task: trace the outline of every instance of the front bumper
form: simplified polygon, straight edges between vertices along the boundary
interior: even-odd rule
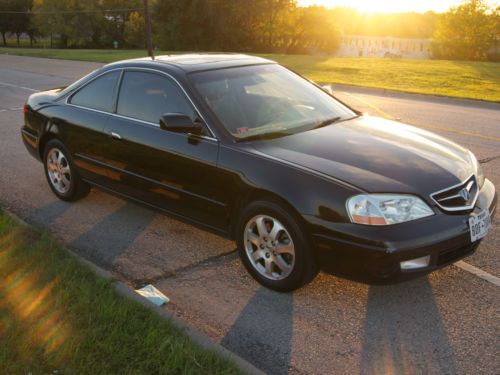
[[[321,267],[324,271],[355,280],[371,283],[386,283],[402,281],[425,274],[454,262],[473,253],[481,241],[471,242],[468,221],[471,213],[445,213],[436,208],[436,215],[415,221],[389,226],[370,226],[347,223],[326,223],[313,219],[309,221],[312,225],[312,235],[317,257]],[[478,213],[488,207],[492,219],[496,211],[497,197],[494,186],[489,180],[485,180],[480,192],[473,212]],[[400,262],[421,257],[430,256],[429,266],[413,270],[401,270]]]

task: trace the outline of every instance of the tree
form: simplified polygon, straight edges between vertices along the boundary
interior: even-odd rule
[[[140,8],[140,0],[88,0],[84,1],[72,0],[34,0],[34,9],[37,13],[35,19],[36,25],[41,34],[48,35],[55,35],[59,37],[61,47],[76,46],[97,46],[110,45],[113,40],[122,41],[125,23],[133,9]]]
[[[287,0],[266,0],[261,4],[264,12],[262,12],[264,24],[262,36],[264,37],[264,45],[266,50],[272,51],[281,44],[279,40],[283,37],[287,23],[290,19],[292,11],[296,9],[296,5],[295,1]]]
[[[126,44],[132,47],[140,48],[144,48],[146,42],[145,29],[145,22],[144,18],[141,14],[137,12],[133,12],[125,23],[124,32],[124,40]]]
[[[11,30],[11,23],[12,19],[11,14],[3,13],[1,13],[1,12],[10,11],[11,9],[11,1],[9,0],[0,0],[0,28],[0,32],[2,35],[3,43],[5,47],[7,44],[6,38],[6,34]]]
[[[32,30],[31,25],[32,15],[27,12],[31,11],[33,4],[33,0],[0,0],[0,32],[5,46],[7,44],[6,37],[6,33],[14,33],[17,38],[17,45],[20,45],[20,37],[22,33],[26,33],[30,34]],[[3,12],[10,12],[8,13],[1,13]]]
[[[55,0],[35,0],[33,9],[36,13],[35,20],[37,27],[41,34],[48,35],[55,35],[59,37],[60,46],[65,48],[71,45],[77,45],[84,44],[90,40],[93,34],[93,26],[99,22],[97,19],[101,20],[101,14],[94,12],[97,10],[98,0],[88,0],[83,3],[76,0],[69,0],[65,1]]]
[[[495,40],[499,38],[499,8],[494,9],[489,7],[484,0],[470,0],[457,7],[453,7],[447,12],[441,15],[434,37],[436,42],[433,46],[433,54],[439,58],[466,60],[481,60],[485,59]]]
[[[299,10],[295,0],[187,0],[180,2],[176,0],[157,0],[154,6],[153,19],[156,31],[156,38],[162,49],[185,50],[257,51],[284,51],[289,43],[290,36],[294,27],[294,12]],[[318,25],[311,21],[307,26],[315,30],[307,30],[300,42],[318,50],[333,50],[331,42],[337,41],[336,29],[332,28],[327,16],[317,17],[321,21]],[[309,37],[314,39],[305,41]]]
[[[15,14],[11,14],[10,29],[9,31],[13,32],[16,36],[17,42],[18,47],[20,43],[20,37],[23,32],[29,33],[31,17],[28,13],[32,8],[33,4],[33,0],[10,0],[10,11],[20,12]]]
[[[339,48],[341,37],[340,33],[326,9],[322,7],[312,6],[314,7],[300,8],[296,8],[289,30],[289,37],[287,45],[287,53],[309,53],[314,52],[333,53]]]
[[[102,18],[98,25],[94,25],[94,34],[93,43],[97,45],[111,46],[113,41],[117,41],[121,45],[126,43],[125,38],[125,30],[127,21],[130,19],[131,14],[138,11],[142,15],[143,4],[142,0],[99,0],[100,8],[103,12]],[[105,12],[103,10],[112,10],[114,9],[124,9],[123,11]],[[144,43],[140,44],[142,47]]]

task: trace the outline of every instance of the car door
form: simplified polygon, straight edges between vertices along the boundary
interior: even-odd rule
[[[104,154],[103,149],[107,147],[108,136],[104,129],[109,118],[114,109],[117,88],[121,72],[119,69],[101,75],[94,79],[71,95],[67,100],[67,105],[60,108],[56,121],[63,125],[59,128],[63,130],[63,141],[71,152],[75,163],[78,167],[83,178],[102,185],[106,185],[108,178],[107,169],[103,166],[107,162],[103,158]]]
[[[222,230],[227,223],[227,206],[217,185],[217,170],[218,142],[215,138],[207,136],[196,136],[168,131],[160,128],[159,121],[161,115],[167,113],[180,113],[188,115],[194,121],[199,115],[178,84],[164,74],[150,71],[126,70],[123,75],[118,96],[116,114],[109,119],[106,130],[110,137],[110,145],[107,149],[106,157],[110,166],[111,182],[115,190],[168,211]]]

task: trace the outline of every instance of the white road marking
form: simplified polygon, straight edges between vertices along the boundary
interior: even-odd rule
[[[0,82],[0,85],[2,85],[4,86],[18,88],[34,92],[38,92],[39,90],[34,89],[22,86],[19,86],[3,82]]]
[[[499,278],[484,271],[463,261],[459,261],[455,263],[454,264],[454,265],[466,271],[475,275],[480,278],[489,282],[497,286],[500,286],[500,278]]]
[[[16,108],[0,109],[0,113],[6,112],[9,111],[16,111],[21,110],[24,108],[22,107],[18,107]]]

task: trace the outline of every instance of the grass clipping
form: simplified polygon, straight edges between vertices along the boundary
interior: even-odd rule
[[[205,351],[194,345],[186,335],[158,316],[136,303],[117,295],[109,281],[95,276],[92,272],[67,253],[58,243],[47,234],[18,224],[0,210],[0,366],[2,373],[15,374],[61,373],[128,374],[159,373],[178,374],[233,374],[239,372],[234,366],[213,353]]]

